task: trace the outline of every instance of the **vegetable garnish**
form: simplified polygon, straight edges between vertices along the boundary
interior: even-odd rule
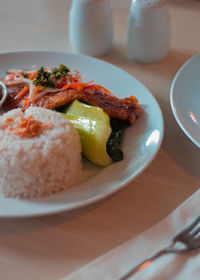
[[[24,102],[22,106],[22,108],[29,102],[29,98],[27,98]]]
[[[64,78],[66,75],[70,73],[70,69],[64,65],[62,64],[61,63],[59,68],[54,67],[56,68],[54,68],[52,74],[52,78],[56,80],[61,79],[59,78]]]
[[[21,74],[24,78],[28,78],[28,74],[23,72]],[[7,71],[7,73],[8,73],[8,72]]]
[[[123,152],[121,149],[121,145],[123,137],[123,130],[128,127],[129,123],[128,125],[127,121],[111,118],[110,121],[111,126],[112,130],[111,134],[107,142],[107,146],[106,147],[108,155],[112,158],[113,161],[119,161],[123,160],[124,154],[123,156]]]
[[[65,65],[61,64],[59,68],[57,68],[55,67],[52,71],[48,71],[43,68],[45,67],[41,67],[38,71],[36,77],[36,78],[33,82],[34,85],[36,86],[40,85],[49,88],[55,88],[56,86],[56,81],[60,80],[60,79],[64,78],[69,74],[70,70]]]
[[[31,115],[26,118],[21,118],[21,122],[19,123],[17,123],[17,127],[10,126],[9,125],[8,130],[12,131],[13,134],[16,135],[20,136],[22,138],[31,138],[39,136],[42,130],[45,130],[51,127],[52,125],[52,123],[51,122],[43,123],[37,120],[34,120],[32,116]],[[12,119],[7,119],[4,121],[9,122],[15,121]]]
[[[16,98],[18,99],[22,97],[29,91],[29,87],[27,85],[26,88],[25,86],[19,94],[18,94]]]
[[[8,86],[23,84],[25,84],[24,88],[14,99],[20,99],[24,97],[28,92],[28,97],[30,102],[32,102],[43,96],[49,92],[56,92],[63,87],[70,84],[77,83],[77,84],[82,82],[82,78],[84,75],[80,76],[79,72],[73,69],[74,73],[70,73],[70,69],[63,64],[60,64],[59,68],[55,67],[51,69],[51,67],[45,67],[43,66],[36,70],[19,70],[13,69],[6,71],[7,74],[3,80],[7,87]]]
[[[55,88],[55,83],[52,79],[51,77],[52,73],[45,70],[44,67],[41,67],[38,71],[36,77],[37,78],[33,81],[33,85],[37,86],[40,85],[45,87],[54,88]]]
[[[62,115],[69,119],[74,126],[78,132],[80,137],[82,148],[82,152],[84,156],[94,163],[101,166],[105,166],[109,165],[112,161],[106,151],[106,143],[111,133],[110,120],[109,116],[99,107],[91,106],[83,103],[75,99],[69,106],[63,108]]]
[[[112,158],[113,161],[119,161],[123,160],[123,151],[122,151],[120,146],[121,146],[123,134],[122,130],[115,130],[113,129],[111,133],[110,137],[107,142],[107,146],[106,147],[108,155]]]
[[[27,73],[27,78],[29,78],[31,80],[35,79],[36,75],[37,75],[37,71],[35,71],[31,73],[28,75]],[[25,73],[24,75],[26,75]]]

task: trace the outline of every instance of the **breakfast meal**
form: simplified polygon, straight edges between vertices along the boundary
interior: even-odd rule
[[[81,80],[85,77],[76,70],[71,70],[62,63],[59,68],[43,67],[26,70],[14,69],[8,70],[2,81],[7,86],[8,95],[3,105],[3,114],[0,119],[0,130],[1,146],[0,150],[1,160],[1,176],[0,193],[6,196],[23,198],[38,197],[54,193],[67,188],[75,184],[81,170],[81,154],[94,164],[105,167],[115,161],[123,160],[123,153],[121,145],[124,128],[134,123],[141,113],[141,108],[138,104],[136,97],[118,98],[105,88],[91,81],[86,83]]]

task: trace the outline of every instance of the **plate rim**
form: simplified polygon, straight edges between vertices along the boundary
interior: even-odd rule
[[[0,56],[3,55],[12,54],[35,53],[33,54],[42,53],[52,53],[57,54],[68,55],[76,57],[84,57],[84,58],[103,63],[124,72],[125,74],[129,76],[139,84],[143,86],[150,96],[154,102],[160,115],[160,131],[159,140],[156,147],[155,152],[151,156],[147,163],[145,162],[142,164],[138,172],[134,176],[129,175],[119,186],[114,189],[116,190],[111,190],[100,196],[96,195],[86,200],[77,203],[69,208],[56,209],[48,210],[42,213],[41,212],[31,213],[30,212],[26,213],[18,214],[19,213],[13,214],[0,214],[0,218],[23,218],[32,217],[45,216],[60,213],[67,212],[87,206],[97,202],[106,198],[119,191],[129,183],[137,178],[142,172],[148,168],[157,155],[160,149],[163,140],[164,134],[164,120],[162,111],[158,102],[154,96],[148,88],[131,74],[118,66],[106,61],[100,59],[95,57],[63,51],[51,50],[8,50],[10,51],[0,52]]]
[[[182,130],[189,139],[199,148],[200,148],[200,140],[198,141],[196,140],[192,134],[185,126],[181,120],[178,113],[177,113],[175,109],[174,98],[174,89],[176,85],[177,81],[180,77],[181,74],[187,66],[191,64],[198,58],[196,57],[200,57],[200,53],[197,53],[187,60],[179,69],[175,75],[172,82],[170,92],[170,101],[171,109],[173,113],[175,119]]]

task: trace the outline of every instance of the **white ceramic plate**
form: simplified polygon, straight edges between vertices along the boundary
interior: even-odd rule
[[[195,144],[200,148],[200,53],[199,55],[194,56],[185,63],[180,69],[177,73],[172,83],[170,95],[170,99],[172,110],[176,120],[182,129],[185,133],[191,140]]]
[[[86,73],[85,81],[95,80],[95,82],[105,87],[119,97],[125,97],[131,95],[135,95],[138,99],[144,111],[142,116],[130,127],[125,131],[122,148],[124,152],[124,160],[113,164],[105,168],[98,168],[88,164],[84,166],[84,174],[87,174],[86,179],[79,184],[65,191],[46,197],[37,199],[21,200],[0,197],[0,217],[23,217],[43,215],[66,211],[90,204],[104,198],[120,189],[142,172],[151,162],[158,151],[162,141],[163,135],[163,118],[159,107],[156,101],[150,92],[138,81],[133,77],[119,68],[100,60],[85,56],[60,52],[38,51],[22,51],[24,52],[0,53],[0,76],[3,77],[7,69],[12,68],[29,68],[33,65],[43,66],[44,65],[58,66],[62,63],[72,68],[76,68],[82,73]]]

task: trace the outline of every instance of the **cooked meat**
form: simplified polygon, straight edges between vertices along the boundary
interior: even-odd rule
[[[122,99],[118,98],[99,85],[89,85],[85,83],[74,84],[64,87],[56,92],[49,92],[32,102],[28,101],[28,93],[23,96],[24,97],[18,98],[17,96],[22,90],[26,85],[22,84],[15,86],[8,86],[8,97],[4,105],[4,110],[9,110],[15,108],[20,108],[24,111],[30,106],[34,106],[43,107],[47,109],[53,109],[64,106],[76,99],[84,102],[90,105],[101,107],[110,117],[117,118],[124,120],[128,120],[132,124],[137,117],[141,114],[141,109],[136,98],[132,96]]]

